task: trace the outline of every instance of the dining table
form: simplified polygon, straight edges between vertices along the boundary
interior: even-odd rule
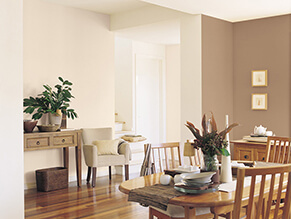
[[[185,219],[196,219],[195,212],[195,208],[206,207],[210,207],[211,214],[217,215],[224,214],[228,212],[232,212],[235,196],[235,189],[228,191],[223,191],[217,190],[217,191],[199,194],[183,194],[180,196],[171,198],[167,204],[171,204],[184,207],[185,215]],[[120,191],[128,195],[132,190],[149,186],[154,186],[152,185],[160,184],[160,176],[164,173],[160,172],[162,173],[157,173],[145,176],[134,178],[130,180],[122,182],[119,187]],[[246,185],[243,192],[243,198],[242,204],[247,205],[248,198],[249,194],[249,186]],[[257,183],[257,187],[258,189],[261,183]],[[269,191],[264,191],[267,193]],[[230,214],[227,215],[230,216]]]
[[[202,207],[210,207],[212,213],[218,214],[227,212],[232,210],[232,206],[234,202],[234,198],[235,194],[234,192],[225,192],[218,191],[214,192],[191,195],[187,194],[181,196],[175,197],[169,200],[169,204],[177,205],[184,207],[185,211],[185,219],[192,219],[196,218],[195,213],[195,208]],[[149,175],[140,177],[125,181],[120,184],[119,189],[122,193],[128,194],[131,190],[148,186],[150,186],[161,183],[159,182],[160,176],[164,173],[157,173]]]

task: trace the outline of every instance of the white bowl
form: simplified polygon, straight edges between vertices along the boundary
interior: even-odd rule
[[[211,177],[217,172],[203,172],[201,173],[185,173],[181,174],[181,178],[186,181],[190,182],[203,183],[209,183],[211,181]]]

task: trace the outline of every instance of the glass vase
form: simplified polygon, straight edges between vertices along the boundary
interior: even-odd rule
[[[210,172],[213,171],[213,172],[217,171],[217,160],[216,156],[210,156],[206,154],[204,154],[204,162],[202,168],[202,170],[206,172]]]

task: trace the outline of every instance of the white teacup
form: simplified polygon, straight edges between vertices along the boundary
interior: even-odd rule
[[[268,136],[273,136],[273,132],[271,131],[266,131],[265,135]]]
[[[171,176],[167,174],[164,174],[160,176],[160,183],[163,185],[168,185],[171,181],[172,176],[171,178]]]

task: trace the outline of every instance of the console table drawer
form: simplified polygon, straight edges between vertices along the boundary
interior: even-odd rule
[[[239,160],[253,161],[253,154],[252,150],[248,150],[244,149],[246,150],[241,150],[240,149],[239,154],[238,157],[239,155]]]
[[[63,135],[61,136],[54,136],[53,139],[53,145],[56,146],[68,145],[72,145],[76,144],[76,135],[66,135],[68,136]]]
[[[242,140],[235,140],[237,141],[232,141],[230,142],[234,144],[234,157],[233,155],[234,160],[253,161],[264,161],[265,154],[266,148],[266,143],[262,142],[263,143],[255,142],[249,142]]]
[[[48,147],[49,145],[49,137],[40,137],[38,138],[30,138],[26,139],[27,143],[26,141],[26,147],[28,148],[43,147]]]

